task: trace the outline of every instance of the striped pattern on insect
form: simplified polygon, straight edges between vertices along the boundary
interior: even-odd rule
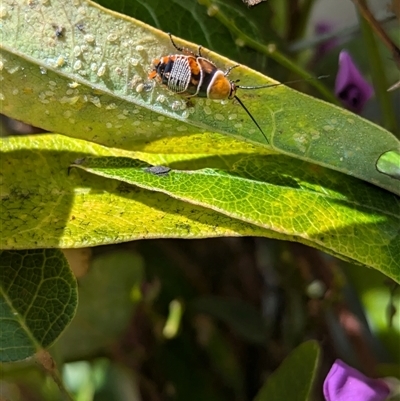
[[[224,71],[220,69],[212,62],[201,55],[201,46],[198,47],[197,54],[189,50],[177,46],[172,38],[172,34],[169,34],[171,42],[176,49],[183,54],[177,54],[165,56],[153,60],[153,69],[148,76],[149,79],[156,79],[173,92],[189,97],[201,97],[215,100],[236,99],[263,135],[267,142],[269,143],[268,139],[259,125],[242,102],[236,95],[237,89],[257,89],[280,85],[281,84],[273,84],[258,86],[239,86],[235,84],[239,81],[233,81],[228,79],[230,72],[240,65],[235,65]]]

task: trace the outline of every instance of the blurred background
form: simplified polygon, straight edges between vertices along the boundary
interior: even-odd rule
[[[193,240],[171,239],[146,240],[123,244],[64,251],[79,282],[79,307],[75,319],[51,350],[60,367],[65,385],[78,401],[168,401],[253,401],[261,386],[296,346],[309,339],[317,339],[322,348],[323,355],[313,400],[322,400],[321,383],[334,360],[340,358],[371,376],[399,376],[400,350],[399,290],[397,285],[375,270],[352,265],[300,244],[261,238],[218,238]],[[101,0],[101,5],[134,17],[165,31],[204,46],[281,81],[297,79],[297,75],[274,59],[242,43],[221,21],[213,17],[212,6],[217,6],[245,33],[262,44],[275,44],[282,54],[313,75],[329,75],[325,83],[333,92],[340,50],[346,49],[350,53],[366,80],[371,82],[368,54],[354,4],[349,0],[268,0],[250,9],[241,0],[209,1],[182,0],[114,1]],[[37,365],[27,362],[2,366],[0,386],[3,398],[14,401],[49,401],[62,399],[58,388]],[[399,38],[400,31],[395,14],[400,2],[376,0],[368,3],[373,14],[392,38]],[[2,117],[2,135],[33,134],[41,130]],[[382,122],[382,110],[373,96],[361,111],[363,116],[378,123]],[[378,43],[391,84],[400,78],[389,51]],[[297,89],[321,97],[307,82],[296,84]],[[400,99],[398,90],[390,97],[394,110],[400,111]]]

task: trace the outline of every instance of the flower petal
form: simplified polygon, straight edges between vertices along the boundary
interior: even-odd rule
[[[339,58],[339,68],[335,84],[335,94],[347,108],[357,113],[361,112],[365,104],[374,93],[372,86],[364,78],[353,61],[349,53],[345,51],[341,51]]]
[[[385,382],[379,379],[372,379],[365,376],[357,370],[349,366],[340,360],[336,360],[326,378],[323,387],[323,391],[326,401],[384,401],[389,396],[390,391]]]

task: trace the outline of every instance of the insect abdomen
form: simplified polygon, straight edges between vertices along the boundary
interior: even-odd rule
[[[167,85],[170,90],[176,93],[186,92],[189,86],[192,74],[189,62],[188,57],[180,56],[176,56],[174,61],[169,61],[164,71],[163,78],[163,83]]]
[[[166,85],[168,89],[176,93],[186,93],[190,95],[197,95],[199,85],[202,75],[197,62],[194,57],[176,55],[168,60],[163,71],[158,74],[162,77],[162,83]]]

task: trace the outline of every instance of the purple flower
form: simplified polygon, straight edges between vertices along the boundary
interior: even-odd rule
[[[372,87],[364,78],[353,61],[349,53],[345,51],[341,51],[339,57],[339,69],[336,77],[335,88],[335,94],[347,108],[357,113],[361,112],[365,104],[374,92]]]
[[[381,379],[372,379],[365,376],[357,370],[349,366],[339,359],[335,361],[324,382],[323,391],[326,401],[385,401],[391,392],[387,384]]]
[[[322,41],[316,48],[315,57],[318,60],[331,50],[337,46],[339,42],[337,38],[333,38]],[[334,26],[331,22],[325,21],[320,21],[315,24],[314,33],[318,36],[323,36],[332,32]]]

